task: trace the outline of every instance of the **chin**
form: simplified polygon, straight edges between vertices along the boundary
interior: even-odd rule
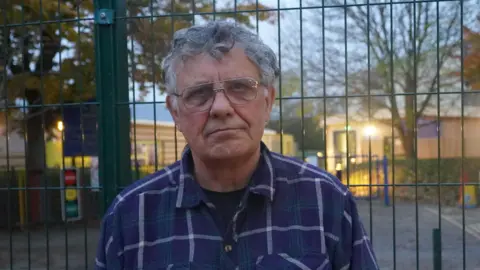
[[[208,148],[208,154],[211,158],[216,159],[222,160],[241,157],[252,151],[251,142],[237,141],[229,141],[215,144]]]

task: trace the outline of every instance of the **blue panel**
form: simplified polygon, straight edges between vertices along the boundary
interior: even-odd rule
[[[97,105],[93,104],[86,104],[82,106],[69,106],[64,108],[64,152],[64,156],[97,156],[98,151],[97,142]],[[81,139],[83,134],[83,140]]]
[[[441,134],[441,122],[439,122],[435,119],[434,118],[428,119],[421,118],[417,119],[417,137],[420,138],[438,138],[439,134]],[[405,120],[401,120],[403,129],[405,130],[406,126],[405,124]],[[439,130],[437,130],[437,123],[439,126]]]
[[[418,129],[417,134],[418,138],[434,138],[432,139],[438,138],[439,134],[439,130],[437,130],[437,126],[438,122],[437,120],[418,119],[418,123],[417,128]],[[441,132],[441,125],[440,127],[439,126]]]

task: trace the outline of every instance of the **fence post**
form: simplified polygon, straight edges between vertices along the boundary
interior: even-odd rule
[[[103,185],[104,211],[108,208],[118,192],[118,185],[125,185],[131,181],[130,140],[130,120],[129,111],[127,46],[126,33],[126,19],[118,20],[114,18],[126,16],[125,0],[95,0],[95,28],[96,90],[96,98],[99,104],[98,117],[99,163],[99,180]]]
[[[389,206],[389,199],[388,180],[388,160],[386,154],[383,159],[383,164],[384,182],[384,202],[385,206]]]
[[[433,243],[433,269],[436,270],[441,270],[442,268],[442,253],[441,232],[439,228],[434,228],[433,231],[432,235]]]
[[[379,195],[380,193],[379,188],[380,180],[379,182],[380,176],[380,162],[379,157],[375,155],[375,170],[376,176],[375,175],[376,182],[375,180],[376,188],[376,198],[377,198],[381,197]]]

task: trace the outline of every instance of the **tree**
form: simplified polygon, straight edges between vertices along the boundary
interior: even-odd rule
[[[94,10],[93,1],[69,0],[49,0],[37,1],[7,0],[0,3],[0,87],[3,104],[10,106],[5,112],[8,116],[9,129],[25,132],[27,142],[26,153],[27,169],[31,178],[30,183],[38,182],[45,166],[45,141],[52,133],[56,123],[61,117],[62,103],[71,103],[95,99],[94,22],[91,18]],[[195,20],[193,15],[180,16],[173,18],[164,17],[168,14],[178,13],[187,14],[193,10],[206,13],[194,17],[198,20],[213,20],[211,1],[196,1],[193,8],[190,0],[170,1],[127,0],[127,15],[135,18],[128,20],[129,55],[131,79],[130,84],[135,83],[139,92],[147,93],[155,85],[157,90],[164,91],[160,82],[161,60],[168,48],[173,31],[192,24]],[[224,13],[234,9],[229,7],[215,8],[218,13],[215,18],[233,18],[238,22],[252,28],[252,20],[257,14],[259,20],[265,21],[273,19],[273,12],[240,13],[241,10],[266,9],[264,5],[255,5],[250,2],[238,3],[236,9],[239,13]],[[24,104],[27,108],[19,108],[18,103]]]
[[[302,100],[302,80],[306,80],[293,69],[288,69],[282,72],[281,78],[281,84],[278,82],[275,87],[277,91],[276,96],[279,99],[273,108],[271,120],[266,127],[280,132],[282,131],[293,135],[295,140],[299,147],[303,146],[304,150],[315,150],[320,151],[324,150],[324,129],[319,125],[324,115],[328,115],[333,113],[337,107],[334,99],[324,102],[324,99],[314,98],[310,99],[305,97],[310,95],[312,89],[307,85],[303,85],[304,96]],[[280,98],[282,102],[280,111]]]
[[[280,121],[282,121],[282,129],[284,133],[292,135],[300,151],[304,150],[307,151],[324,151],[324,130],[319,124],[315,117],[303,117],[303,127],[302,122],[297,119],[293,119],[289,118],[280,120],[280,119],[273,120],[268,123],[267,127],[276,131],[280,133]]]
[[[435,98],[438,92],[451,91],[459,87],[459,80],[449,75],[449,68],[456,62],[451,56],[460,43],[461,15],[467,23],[471,18],[471,12],[478,9],[478,5],[469,1],[461,1],[438,3],[439,7],[437,13],[437,3],[429,2],[388,4],[378,1],[370,1],[371,5],[363,5],[358,0],[350,1],[352,5],[346,6],[343,0],[324,1],[331,8],[306,12],[302,20],[307,26],[303,26],[304,36],[309,38],[303,39],[304,55],[304,68],[310,76],[309,80],[318,84],[319,88],[324,85],[319,74],[326,74],[326,82],[329,87],[330,95],[348,95],[348,102],[345,106],[353,117],[364,119],[368,117],[373,120],[378,116],[391,117],[397,133],[401,140],[406,158],[416,158],[414,139],[417,122],[428,111],[440,106]],[[440,100],[442,109],[458,106],[459,95],[441,95]],[[290,44],[289,55],[294,58],[298,53],[298,40]],[[460,14],[462,5],[465,14]]]
[[[480,33],[466,26],[463,27],[464,37],[464,42],[465,48],[463,58],[464,56],[463,63],[464,69],[463,74],[465,82],[469,86],[471,90],[478,91],[480,90]],[[461,71],[454,72],[456,76],[462,76]],[[461,55],[457,54],[456,57],[460,59]],[[477,19],[480,24],[480,14]]]

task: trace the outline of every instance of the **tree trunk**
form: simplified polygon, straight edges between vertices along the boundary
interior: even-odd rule
[[[416,116],[416,109],[414,105],[416,101],[413,95],[405,96],[405,119],[400,124],[400,136],[402,144],[404,151],[404,155],[407,162],[406,168],[409,173],[406,175],[410,175],[414,174],[414,163],[417,156],[416,142],[415,138]],[[413,90],[413,84],[412,85]]]
[[[40,222],[46,217],[46,213],[43,213],[46,201],[46,195],[44,191],[38,189],[39,187],[43,187],[47,184],[42,182],[43,175],[46,163],[45,160],[45,141],[42,108],[38,107],[33,108],[29,108],[27,116],[26,125],[26,167],[27,187],[32,188],[37,188],[37,190],[30,190],[28,193],[28,212],[30,224],[34,225]],[[39,91],[35,90],[31,90],[27,95],[29,105],[40,105],[42,101]]]
[[[406,130],[403,136],[402,143],[405,156],[406,160],[412,161],[416,158],[415,143],[415,136],[413,130],[414,129],[410,129]]]

